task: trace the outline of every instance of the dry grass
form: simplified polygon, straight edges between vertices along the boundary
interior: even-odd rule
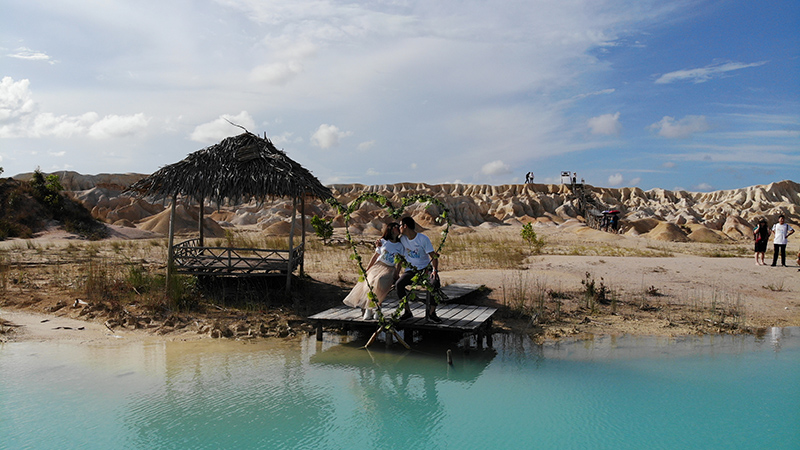
[[[211,298],[211,294],[200,289],[192,277],[180,277],[167,297],[164,277],[167,252],[165,239],[91,242],[83,241],[54,242],[20,240],[7,243],[0,251],[0,292],[3,298],[15,297],[18,306],[45,296],[47,291],[63,299],[81,299],[93,304],[105,303],[110,311],[152,311],[164,315],[205,308],[203,315],[221,308],[226,311],[237,310],[245,315],[264,310],[265,305],[304,305],[324,297],[332,304],[338,303],[358,277],[350,245],[338,234],[327,244],[312,234],[306,237],[305,271],[310,277],[302,280],[288,302],[277,293],[283,289],[258,289],[237,300]],[[517,321],[525,329],[576,329],[618,320],[633,321],[643,317],[661,319],[671,326],[718,331],[734,331],[744,329],[746,313],[741,298],[720,289],[661,295],[658,287],[642,282],[640,287],[605,285],[603,297],[588,297],[582,286],[553,286],[546,276],[528,270],[533,254],[520,236],[518,227],[499,227],[490,231],[450,235],[441,255],[442,270],[502,270],[502,282],[491,300],[501,307],[502,320]],[[554,238],[550,235],[542,253],[554,255],[669,257],[679,253],[714,252],[725,254],[740,252],[744,245],[704,244],[697,249],[684,244],[640,241],[635,244],[611,242],[598,242],[591,246],[576,240]],[[207,239],[207,245],[288,249],[288,239],[250,230],[238,230],[218,239]],[[375,236],[359,236],[359,252],[366,264],[374,248]],[[437,245],[441,237],[434,229],[426,232]],[[341,291],[322,295],[322,289],[337,288]],[[774,284],[763,289],[780,290],[782,286]],[[304,291],[303,284],[317,283]]]

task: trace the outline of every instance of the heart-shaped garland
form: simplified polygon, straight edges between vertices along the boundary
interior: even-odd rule
[[[351,202],[347,207],[331,197],[327,202],[345,217],[346,237],[353,251],[351,258],[356,261],[359,272],[359,282],[364,281],[369,289],[368,296],[368,305],[374,305],[377,298],[367,278],[361,256],[357,249],[357,245],[349,231],[350,215],[360,208],[361,204],[367,201],[371,201],[386,209],[393,218],[400,219],[406,207],[415,203],[426,203],[435,205],[440,209],[440,213],[436,220],[442,220],[447,224],[442,232],[442,239],[436,251],[437,256],[445,244],[451,224],[447,207],[439,200],[428,195],[415,195],[404,198],[401,207],[395,208],[391,203],[388,198],[382,195],[373,193],[364,193]],[[412,289],[419,287],[425,288],[430,293],[437,304],[441,302],[441,292],[435,290],[428,277],[423,276],[424,271],[420,271],[413,277],[409,293],[406,298],[401,298],[397,308],[392,314],[387,317],[377,307],[378,321],[381,328],[387,331],[391,331],[399,321],[400,314],[404,309],[408,301],[414,300],[416,296]],[[409,267],[409,263],[401,256],[397,255],[394,264],[401,264],[404,268]]]

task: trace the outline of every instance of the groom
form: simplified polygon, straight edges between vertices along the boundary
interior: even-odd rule
[[[416,232],[416,224],[412,217],[404,217],[400,224],[400,240],[404,247],[404,257],[411,267],[406,269],[398,278],[395,285],[400,299],[406,298],[407,288],[412,282],[412,278],[418,273],[424,271],[428,274],[435,289],[440,288],[440,282],[438,274],[438,257],[429,238],[423,234]],[[441,323],[441,319],[437,316],[435,311],[436,307],[435,300],[428,296],[431,300],[426,307],[426,320],[435,323]],[[414,318],[407,301],[405,311],[399,320],[405,320]],[[397,271],[401,270],[398,264]]]

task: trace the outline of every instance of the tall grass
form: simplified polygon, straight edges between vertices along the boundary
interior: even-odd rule
[[[549,289],[547,279],[536,276],[532,276],[529,272],[521,270],[514,270],[503,273],[501,290],[502,298],[502,304],[512,317],[523,318],[530,318],[531,324],[544,323],[550,319],[560,317],[562,304],[561,299],[569,297],[563,293]],[[548,311],[548,302],[552,302],[553,311]]]
[[[4,296],[7,292],[8,281],[9,275],[9,265],[4,251],[0,255],[0,291]]]

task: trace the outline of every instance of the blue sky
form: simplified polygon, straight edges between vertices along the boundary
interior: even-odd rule
[[[572,171],[592,185],[712,191],[797,178],[800,161],[800,2],[793,0],[758,1],[540,0],[427,1],[239,0],[153,1],[73,0],[0,1],[0,164],[7,176],[40,168],[44,171],[71,170],[83,173],[149,173],[242,130],[227,123],[226,119],[264,135],[326,183],[520,183],[531,170],[536,182],[559,183],[561,171]]]

